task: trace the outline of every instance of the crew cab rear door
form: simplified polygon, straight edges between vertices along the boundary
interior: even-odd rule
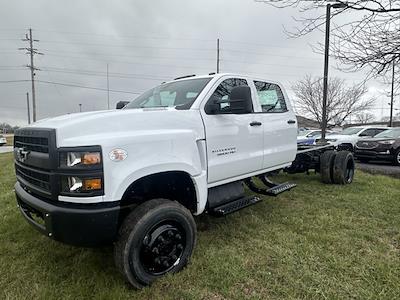
[[[228,113],[218,113],[214,114],[206,113],[206,107],[212,103],[213,99],[229,99],[232,89],[238,86],[249,85],[247,79],[243,77],[228,77],[226,76],[219,79],[213,87],[209,94],[201,111],[202,116],[205,127],[208,165],[208,183],[211,184],[222,181],[228,181],[232,178],[258,171],[262,168],[263,158],[263,134],[262,115],[253,112],[244,114]],[[252,94],[253,108],[255,104],[254,88],[251,89]],[[221,103],[222,110],[224,103]]]
[[[294,160],[297,150],[297,120],[289,101],[281,88],[278,84],[261,80],[253,80],[254,84],[257,96],[256,96],[259,114],[262,120],[264,128],[263,132],[264,150],[263,169],[266,169],[290,163]]]

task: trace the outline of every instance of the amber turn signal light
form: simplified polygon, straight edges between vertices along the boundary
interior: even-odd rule
[[[89,191],[92,190],[98,190],[102,189],[102,182],[100,178],[96,178],[92,179],[84,179],[83,182],[83,190]]]

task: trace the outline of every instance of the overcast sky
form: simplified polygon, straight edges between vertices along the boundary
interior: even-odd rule
[[[283,30],[283,26],[290,28],[296,25],[292,18],[300,15],[296,9],[279,9],[251,0],[213,0],[191,1],[178,0],[160,1],[143,0],[127,1],[76,1],[72,0],[66,1],[9,1],[1,0],[0,21],[0,121],[22,126],[27,123],[26,102],[26,92],[30,92],[30,81],[8,82],[3,81],[30,80],[29,69],[22,67],[29,62],[28,56],[17,49],[28,45],[20,40],[31,26],[35,39],[41,40],[34,46],[45,55],[35,56],[35,65],[42,70],[37,71],[37,110],[39,119],[78,111],[81,102],[83,111],[107,109],[107,88],[106,71],[109,64],[110,103],[113,108],[117,101],[134,99],[136,95],[164,81],[186,74],[203,74],[216,71],[216,39],[220,38],[221,54],[221,72],[234,72],[258,75],[282,82],[291,96],[290,85],[307,74],[323,76],[323,56],[312,52],[310,45],[324,40],[324,32],[319,32],[297,39],[288,39]],[[375,81],[369,81],[369,95],[378,97],[374,112],[377,118],[388,115],[388,98],[381,94],[387,87]],[[331,61],[330,74],[346,78],[348,84],[361,81],[364,74],[346,74],[334,69],[335,62]]]

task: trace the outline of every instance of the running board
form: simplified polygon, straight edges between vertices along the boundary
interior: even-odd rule
[[[288,182],[284,183],[283,183],[269,189],[266,191],[272,196],[276,196],[283,192],[287,191],[297,186],[296,185],[296,184]]]
[[[233,201],[214,208],[210,209],[210,214],[217,216],[223,216],[231,213],[241,209],[257,203],[261,201],[262,200],[258,197],[254,196],[251,196],[247,197],[243,197]]]
[[[265,178],[260,178],[260,180],[270,189],[261,188],[256,185],[251,178],[248,178],[248,179],[244,181],[250,190],[256,193],[269,196],[276,196],[283,192],[287,191],[297,186],[296,185],[296,184],[288,182],[287,182],[280,184],[275,184]]]

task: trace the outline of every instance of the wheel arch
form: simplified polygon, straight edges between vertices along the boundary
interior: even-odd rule
[[[121,198],[121,206],[128,206],[134,204],[139,204],[155,198],[163,198],[171,200],[175,200],[183,205],[193,213],[197,213],[197,193],[197,186],[195,180],[188,172],[181,170],[167,170],[159,172],[147,174],[138,178],[137,178],[126,187]]]

